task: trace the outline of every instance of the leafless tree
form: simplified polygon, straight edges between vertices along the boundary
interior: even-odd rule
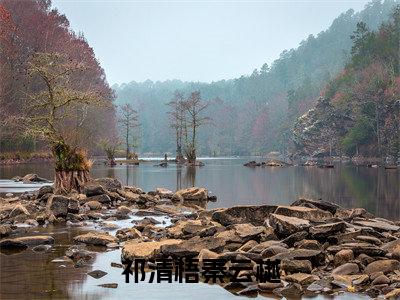
[[[184,136],[187,137],[186,123],[186,119],[184,103],[184,97],[182,93],[178,91],[175,91],[174,98],[166,105],[170,106],[170,111],[168,112],[170,121],[170,126],[175,130],[176,136],[176,158],[177,162],[182,162],[183,160],[182,144]]]
[[[127,103],[122,105],[120,109],[120,114],[119,123],[120,123],[125,142],[126,150],[126,158],[129,159],[132,157],[131,148],[135,147],[134,129],[140,126],[138,118],[138,114],[136,110],[134,110],[131,104]]]

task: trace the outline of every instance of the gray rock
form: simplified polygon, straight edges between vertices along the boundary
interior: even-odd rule
[[[274,213],[269,215],[269,225],[273,227],[278,236],[285,236],[285,237],[289,235],[303,230],[308,228],[311,224],[308,220],[300,219],[295,217],[291,217],[275,214]]]
[[[360,270],[359,269],[358,265],[355,263],[346,263],[344,264],[339,266],[333,270],[332,269],[332,274],[337,275],[351,275],[359,273]]]
[[[101,270],[95,270],[93,271],[92,271],[88,273],[87,274],[92,277],[96,279],[102,278],[103,277],[108,274],[108,273]]]
[[[260,226],[263,225],[265,219],[267,219],[269,215],[275,211],[277,206],[265,205],[250,205],[248,206],[237,206],[216,210],[212,215],[212,220],[216,221],[225,226],[228,226],[233,224],[250,223],[256,226]]]

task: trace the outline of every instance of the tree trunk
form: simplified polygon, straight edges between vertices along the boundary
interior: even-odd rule
[[[54,188],[56,194],[67,194],[73,191],[82,192],[82,187],[85,183],[89,181],[90,179],[89,171],[83,170],[77,171],[56,171],[55,177]]]

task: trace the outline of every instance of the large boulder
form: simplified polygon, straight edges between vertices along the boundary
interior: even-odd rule
[[[122,188],[122,182],[115,178],[96,178],[98,179],[94,179],[93,182],[99,184],[106,190],[112,192],[118,192],[116,191]]]
[[[212,220],[216,221],[225,226],[231,225],[233,224],[250,223],[256,226],[261,226],[268,217],[272,213],[276,210],[276,206],[266,205],[250,205],[248,206],[235,206],[230,208],[220,209],[216,211],[212,214]]]
[[[23,181],[25,183],[37,182],[46,183],[50,182],[50,181],[44,178],[40,177],[36,174],[28,174],[23,177],[19,179],[19,181]]]
[[[104,188],[100,184],[92,182],[89,182],[85,184],[82,189],[82,193],[86,195],[88,197],[105,194],[106,192]]]
[[[193,187],[179,190],[173,194],[172,199],[173,201],[177,201],[181,202],[186,201],[207,201],[208,199],[208,190],[204,188]]]
[[[66,217],[68,213],[68,207],[70,200],[69,198],[64,196],[58,195],[53,195],[48,198],[46,209],[48,214],[52,214],[56,217]]]
[[[378,272],[382,272],[385,274],[392,272],[396,270],[400,270],[400,261],[391,259],[387,259],[389,260],[378,260],[371,263],[365,268],[364,272],[367,274],[372,274]]]
[[[43,236],[39,235],[41,236],[32,236],[20,237],[9,239],[4,239],[0,241],[0,249],[7,249],[22,248],[26,248],[31,246],[35,246],[43,244],[53,244],[54,242],[54,238],[50,236]]]
[[[101,194],[99,195],[91,196],[86,198],[85,201],[86,202],[92,201],[96,201],[103,204],[105,203],[109,203],[111,202],[111,198],[106,194]]]
[[[169,239],[167,240],[147,242],[143,242],[134,240],[126,242],[122,249],[122,258],[127,260],[142,259],[149,259],[154,258],[160,255],[160,251],[162,246],[170,245],[174,245],[178,244],[182,242],[181,240],[173,239]]]
[[[326,211],[316,208],[312,208],[300,206],[278,206],[275,212],[275,214],[285,215],[286,216],[290,217],[294,217],[307,220],[316,222],[321,221],[323,221],[332,218],[332,214],[330,212]]]
[[[106,233],[96,232],[90,232],[88,233],[76,236],[74,239],[75,242],[78,242],[86,244],[97,245],[106,246],[107,244],[119,242],[117,238]]]
[[[309,228],[311,224],[308,220],[301,219],[296,217],[292,217],[276,214],[270,214],[269,219],[269,225],[273,227],[278,235],[281,236],[285,237],[292,234],[303,230]]]
[[[300,206],[314,208],[318,208],[322,210],[330,212],[331,214],[335,214],[338,209],[341,207],[333,203],[319,200],[308,199],[304,198],[301,198],[291,204],[291,206]]]
[[[332,223],[329,223],[310,227],[309,229],[309,233],[315,238],[324,238],[337,233],[339,232],[343,232],[346,228],[346,226],[345,222],[336,222]]]
[[[395,225],[381,220],[377,220],[371,219],[373,220],[369,220],[361,221],[363,220],[357,221],[352,222],[356,225],[364,227],[369,227],[374,229],[378,231],[398,231],[400,230],[400,226]]]

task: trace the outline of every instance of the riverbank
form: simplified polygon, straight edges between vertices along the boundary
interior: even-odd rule
[[[89,249],[94,246],[120,250],[124,259],[186,258],[190,257],[199,259],[216,258],[225,260],[240,259],[249,260],[250,269],[241,272],[242,277],[251,276],[252,282],[236,283],[219,283],[222,287],[235,294],[253,296],[258,293],[269,293],[279,296],[296,296],[320,293],[335,295],[344,292],[364,294],[375,297],[380,294],[395,297],[399,294],[400,276],[400,221],[391,221],[373,216],[364,209],[358,208],[345,209],[335,204],[316,200],[300,199],[289,206],[271,205],[251,205],[207,210],[207,202],[217,200],[209,196],[208,191],[202,188],[191,188],[174,192],[161,188],[146,193],[140,188],[122,185],[117,179],[96,179],[84,188],[81,194],[62,196],[53,195],[51,186],[41,187],[39,191],[26,193],[18,197],[1,199],[0,220],[1,252],[28,249],[47,252],[56,242],[50,231],[40,230],[40,236],[29,234],[27,238],[21,228],[27,227],[42,228],[53,225],[69,228],[83,228],[89,223],[97,224],[94,229],[76,233],[73,242],[65,252],[63,258],[78,268],[90,264],[94,256]],[[280,260],[281,281],[277,283],[260,283],[255,280],[259,263],[264,259]],[[126,227],[116,228],[115,223],[119,219]],[[226,278],[233,276],[227,265]]]

